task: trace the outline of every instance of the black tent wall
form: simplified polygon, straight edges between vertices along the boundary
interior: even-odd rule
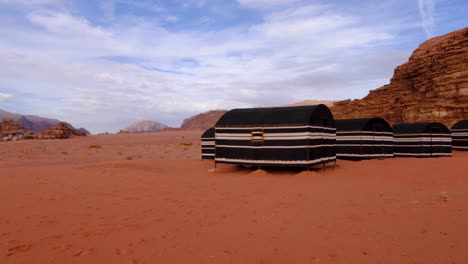
[[[436,122],[429,122],[425,123],[404,123],[398,124],[393,126],[394,134],[394,156],[425,157],[451,156],[451,152],[452,142],[450,130],[443,124]]]
[[[214,159],[215,157],[215,129],[213,128],[209,128],[202,134],[201,139],[201,158],[204,159]]]
[[[466,119],[458,122],[453,126],[451,130],[452,136],[452,148],[457,150],[461,150],[468,151],[468,119]]]
[[[389,123],[381,118],[360,118],[358,119],[342,119],[336,120],[336,148],[337,158],[342,159],[349,159],[353,160],[377,158],[393,157],[393,130]]]
[[[310,106],[266,108],[235,109],[228,112],[221,117],[215,126],[216,138],[215,144],[216,152],[215,162],[262,166],[278,166],[311,167],[336,160],[335,145],[336,130],[333,116],[327,106],[323,105]]]

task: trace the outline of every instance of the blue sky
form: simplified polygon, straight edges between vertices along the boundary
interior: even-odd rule
[[[417,46],[428,38],[444,34],[467,26],[467,5],[465,1],[438,0],[340,1],[262,0],[181,0],[166,1],[146,0],[137,1],[124,0],[0,0],[0,109],[27,114],[33,114],[65,120],[79,127],[85,127],[93,132],[116,131],[139,119],[154,119],[173,126],[179,126],[184,118],[207,110],[243,107],[280,105],[305,100],[361,98],[371,90],[388,83],[395,67],[405,62]]]

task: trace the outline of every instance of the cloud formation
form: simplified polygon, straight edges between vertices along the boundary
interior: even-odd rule
[[[284,0],[268,2],[272,8],[263,8],[267,3],[261,0],[226,3],[221,6],[219,1],[199,0],[182,1],[175,7],[163,2],[115,0],[96,7],[83,6],[83,1],[35,0],[35,6],[15,4],[1,0],[11,11],[0,15],[0,23],[8,26],[0,28],[0,92],[21,94],[10,99],[10,111],[31,113],[66,120],[79,127],[86,127],[93,132],[116,131],[139,119],[153,119],[177,127],[185,117],[208,110],[284,104],[309,99],[342,99],[362,97],[370,90],[387,83],[395,67],[406,60],[412,49],[399,47],[419,26],[419,21],[405,16],[383,15],[388,6],[373,6],[373,10],[363,11],[362,7],[342,9],[327,3]],[[96,8],[102,12],[96,14]]]
[[[435,1],[437,0],[418,0],[418,8],[421,18],[422,22],[422,26],[428,38],[433,36],[433,32],[435,21]]]
[[[12,94],[4,93],[0,93],[0,103],[1,103],[6,100],[13,97],[13,96]]]

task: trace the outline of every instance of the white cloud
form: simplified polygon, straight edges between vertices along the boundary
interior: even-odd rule
[[[14,25],[0,28],[0,35],[4,41],[0,42],[0,78],[16,91],[34,98],[14,98],[36,108],[34,113],[66,120],[80,127],[85,127],[94,132],[117,131],[138,118],[155,119],[176,127],[185,118],[193,114],[212,109],[282,104],[309,99],[340,99],[363,96],[369,89],[378,87],[391,77],[393,68],[407,58],[408,52],[392,52],[392,61],[384,60],[385,52],[371,52],[377,47],[387,45],[395,40],[400,28],[378,23],[365,24],[357,14],[351,15],[319,5],[303,5],[266,13],[262,22],[253,25],[241,26],[212,31],[169,31],[156,23],[136,18],[120,20],[106,27],[95,25],[85,18],[70,12],[44,9],[29,12],[26,18],[33,27]],[[288,4],[283,1],[268,2],[272,4]]]
[[[434,15],[435,11],[435,1],[437,0],[418,0],[418,7],[419,11],[422,21],[422,25],[425,32],[428,37],[432,37],[433,35],[433,31],[435,23]]]
[[[248,8],[261,9],[268,9],[276,7],[284,6],[300,1],[298,0],[237,0],[237,1],[240,5]]]
[[[8,99],[13,97],[13,96],[12,94],[4,93],[0,93],[0,103],[2,103],[2,102],[7,100]]]

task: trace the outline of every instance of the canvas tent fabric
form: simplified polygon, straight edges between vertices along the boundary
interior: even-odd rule
[[[215,155],[215,131],[214,127],[208,129],[202,134],[201,139],[201,158],[204,159],[214,159]]]
[[[342,119],[336,120],[336,153],[338,159],[351,159],[351,160],[376,158],[393,157],[393,130],[389,123],[381,118],[361,118],[357,119]]]
[[[453,125],[451,130],[452,136],[452,148],[457,150],[461,150],[468,151],[468,119],[466,119],[458,122],[454,125]]]
[[[221,163],[263,166],[278,166],[309,167],[336,161],[335,145],[336,133],[334,117],[328,107],[324,105],[315,105],[313,106],[236,109],[227,112],[219,119],[215,126],[216,138],[215,142],[216,154],[215,161]]]
[[[426,122],[424,123],[403,123],[394,125],[393,129],[394,131],[394,155],[397,156],[420,157],[428,157],[451,156],[452,141],[450,131],[446,126],[441,123],[435,122]]]

